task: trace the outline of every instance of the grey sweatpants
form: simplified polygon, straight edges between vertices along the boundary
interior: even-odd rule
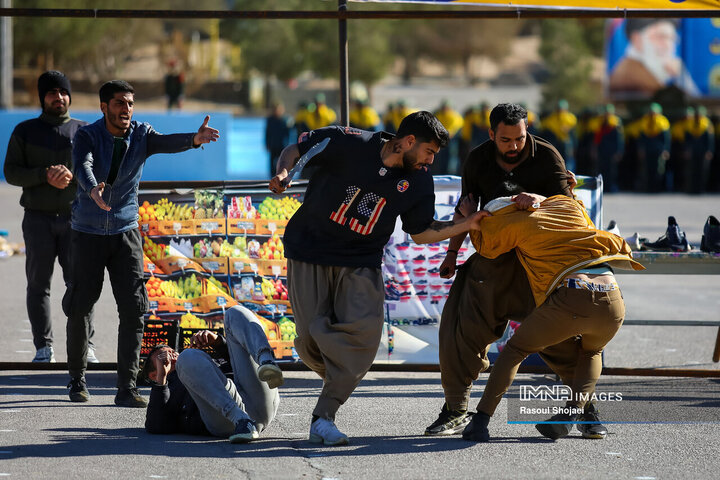
[[[298,336],[295,340],[295,348],[302,361],[323,379],[324,385],[313,414],[323,418],[334,420],[337,410],[350,396],[372,364],[378,349],[382,333],[384,292],[381,270],[377,268],[363,268],[324,266],[288,259],[288,277],[289,297],[292,305]]]

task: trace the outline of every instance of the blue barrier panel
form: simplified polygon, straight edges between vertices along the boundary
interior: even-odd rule
[[[178,154],[161,154],[150,157],[145,165],[142,181],[190,181],[244,179],[234,173],[251,175],[257,169],[256,177],[250,176],[244,178],[265,178],[266,174],[264,170],[259,170],[260,165],[256,158],[241,159],[236,156],[234,165],[244,166],[235,169],[232,177],[228,177],[228,163],[230,146],[233,142],[233,118],[229,113],[207,112],[211,117],[209,125],[220,130],[220,141],[205,145],[204,149],[196,149]],[[205,114],[179,112],[175,113],[141,112],[134,115],[134,119],[140,122],[148,122],[161,134],[195,132],[202,124]],[[39,109],[19,109],[8,111],[0,111],[0,149],[3,149],[3,161],[8,142],[12,131],[19,122],[39,115]],[[101,117],[101,112],[79,111],[71,110],[72,117],[90,122],[94,122]],[[249,145],[260,143],[262,149],[262,137],[246,142]],[[0,169],[0,180],[5,178]],[[239,156],[244,152],[240,149]]]
[[[228,140],[228,153],[227,174],[229,180],[265,180],[270,178],[269,155],[265,148],[264,139],[265,119],[260,117],[249,117],[245,118],[233,118],[231,130]]]

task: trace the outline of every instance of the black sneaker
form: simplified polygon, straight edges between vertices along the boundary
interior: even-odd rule
[[[606,427],[600,423],[598,412],[593,403],[588,403],[585,407],[583,413],[578,416],[577,421],[580,422],[593,422],[591,423],[578,423],[577,428],[582,434],[583,438],[594,439],[604,439],[607,435],[608,432]]]
[[[69,387],[69,397],[72,402],[88,402],[90,398],[89,392],[87,388],[86,381],[84,377],[77,378],[73,378],[67,386]]]
[[[556,414],[546,421],[554,423],[546,423],[536,424],[536,429],[544,436],[553,440],[556,440],[569,435],[577,418],[577,415],[561,414]]]
[[[704,227],[701,243],[701,250],[706,252],[715,253],[720,253],[720,223],[717,218],[711,215],[708,218]]]
[[[685,232],[680,229],[674,216],[668,216],[668,226],[666,232],[663,236],[659,237],[657,241],[653,242],[645,242],[643,245],[644,248],[654,251],[662,251],[685,252],[690,251],[692,248],[686,238]]]
[[[427,427],[424,433],[426,435],[452,435],[460,432],[469,424],[472,413],[468,413],[467,411],[453,410],[449,410],[446,403],[444,405],[437,420]]]
[[[246,443],[258,438],[259,438],[259,434],[255,425],[250,419],[241,419],[235,426],[234,433],[229,438],[229,442],[234,444],[241,443]]]
[[[114,402],[117,406],[133,408],[143,408],[147,407],[147,402],[139,393],[138,388],[126,388],[124,389],[119,389],[115,397]]]
[[[473,415],[471,420],[462,432],[462,438],[465,440],[479,442],[488,442],[490,439],[488,427],[490,416],[482,412],[478,412]]]

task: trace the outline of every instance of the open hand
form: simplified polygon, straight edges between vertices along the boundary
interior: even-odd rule
[[[216,129],[208,126],[210,117],[208,114],[205,118],[203,123],[196,133],[193,138],[193,145],[196,146],[216,141],[219,137],[219,131]]]
[[[90,193],[90,197],[94,200],[98,207],[105,211],[110,211],[111,209],[104,201],[102,197],[105,187],[105,183],[101,181],[101,183],[97,185],[92,189]]]

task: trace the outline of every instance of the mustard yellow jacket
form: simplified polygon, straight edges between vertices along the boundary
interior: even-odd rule
[[[481,229],[470,231],[472,243],[483,257],[494,258],[514,248],[527,274],[537,307],[556,289],[562,279],[573,271],[606,262],[615,267],[623,269],[644,270],[643,266],[632,259],[631,249],[622,237],[596,228],[588,216],[582,203],[565,196],[559,195],[545,199],[537,209],[520,210],[513,204],[499,210],[482,220]]]

